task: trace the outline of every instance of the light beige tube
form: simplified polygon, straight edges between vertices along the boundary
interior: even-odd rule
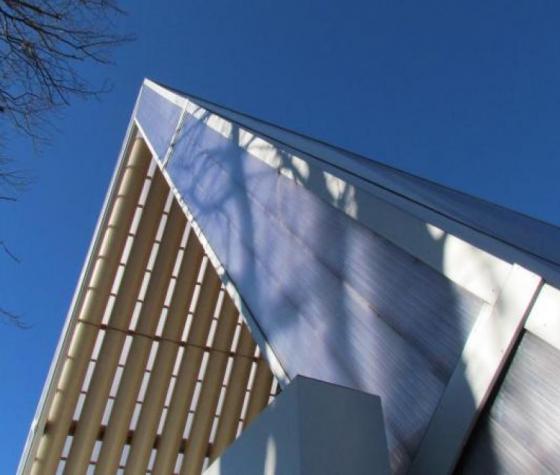
[[[206,455],[208,451],[209,437],[212,426],[221,389],[235,327],[237,322],[238,313],[230,297],[225,294],[223,305],[221,310],[215,337],[210,354],[207,368],[202,387],[199,401],[194,418],[191,433],[186,447],[184,460],[181,470],[181,475],[197,475],[201,473]]]
[[[184,214],[177,202],[173,201],[158,253],[152,271],[153,278],[150,279],[142,307],[140,312],[136,329],[136,334],[133,338],[104,438],[97,468],[100,473],[112,473],[116,471],[121,453],[128,434],[129,424],[137,401],[134,396],[138,394],[156,329],[170,281],[186,222]],[[108,464],[114,460],[115,467],[109,468]]]
[[[220,280],[214,268],[208,263],[205,272],[186,347],[184,352],[177,379],[176,386],[168,412],[154,466],[154,474],[165,474],[172,473],[180,445],[191,401],[202,359],[204,346],[207,338],[220,289]]]
[[[189,233],[184,255],[178,272],[176,284],[165,323],[161,340],[156,357],[135,433],[131,446],[127,464],[127,472],[134,473],[144,473],[148,464],[151,451],[156,435],[159,422],[165,402],[177,353],[187,314],[190,307],[195,288],[197,276],[202,262],[203,250],[192,228]],[[104,466],[111,470],[115,465],[114,458],[105,454],[104,459],[108,463]]]
[[[268,365],[268,362],[261,357],[258,362],[254,381],[244,422],[244,430],[251,422],[262,410],[267,404],[269,400],[273,377]]]
[[[254,354],[255,344],[251,334],[247,326],[243,322],[240,337],[229,380],[215,438],[211,451],[211,460],[213,460],[221,455],[225,448],[235,439],[242,409],[243,403],[250,374],[251,366],[253,361],[252,356]]]
[[[104,339],[76,429],[73,441],[65,467],[64,473],[72,475],[85,473],[97,435],[115,372],[125,339],[126,331],[135,306],[153,244],[159,225],[169,188],[160,172],[156,170],[140,220],[140,221],[111,314],[108,329]]]
[[[138,202],[151,157],[148,147],[141,138],[136,138],[133,145],[110,210],[108,220],[90,278],[76,313],[77,322],[69,345],[68,354],[57,382],[57,388],[52,401],[47,419],[49,430],[42,437],[30,472],[35,475],[49,475],[55,473],[70,425],[77,400],[89,360],[97,335],[97,328],[82,322],[99,323],[102,319],[136,206]]]

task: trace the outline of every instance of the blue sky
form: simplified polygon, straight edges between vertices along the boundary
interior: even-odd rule
[[[1,204],[0,236],[23,261],[18,265],[0,256],[0,304],[22,313],[33,327],[25,332],[6,325],[0,325],[0,376],[4,384],[0,397],[0,473],[14,472],[112,173],[135,98],[144,76],[353,150],[383,162],[560,225],[560,132],[560,36],[558,30],[560,3],[552,1],[504,1],[492,0],[464,2],[349,0],[344,2],[287,0],[280,2],[184,1],[154,2],[140,0],[123,4],[130,12],[119,27],[135,33],[139,39],[115,54],[116,67],[83,70],[94,78],[111,77],[115,88],[100,101],[76,102],[57,120],[58,134],[38,158],[20,138],[10,139],[9,148],[37,181],[16,205]]]

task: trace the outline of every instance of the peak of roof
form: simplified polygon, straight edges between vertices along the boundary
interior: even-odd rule
[[[325,168],[356,186],[364,188],[421,218],[512,262],[518,262],[554,281],[560,281],[560,228],[521,213],[411,174],[348,150],[290,129],[224,106],[196,95],[146,80],[144,84],[149,87],[162,88],[230,121],[278,145],[309,157]]]

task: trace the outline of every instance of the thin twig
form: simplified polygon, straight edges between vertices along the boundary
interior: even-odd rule
[[[31,325],[24,321],[22,316],[9,311],[2,307],[0,307],[0,316],[3,322],[15,325],[17,328],[25,330],[31,328]]]

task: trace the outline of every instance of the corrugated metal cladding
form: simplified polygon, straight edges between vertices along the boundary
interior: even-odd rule
[[[462,350],[466,338],[483,304],[481,300],[323,201],[306,189],[248,153],[238,145],[235,125],[232,140],[226,138],[200,120],[188,115],[174,147],[174,152],[167,166],[167,172],[254,316],[268,341],[290,377],[300,374],[381,395],[386,420],[393,468],[396,472],[404,471],[419,444]],[[439,245],[425,229],[417,236],[432,242],[436,252]],[[322,177],[311,177],[317,186]]]
[[[35,433],[37,449],[24,472],[38,474],[127,473],[166,473],[199,474],[206,464],[217,457],[276,394],[278,386],[246,326],[205,253],[201,244],[142,139],[137,138],[113,190],[106,221],[102,223],[100,243],[94,250],[73,314],[59,362],[61,368],[52,381],[53,397],[45,404],[46,424]]]
[[[560,351],[529,332],[525,332],[505,377],[491,405],[478,423],[460,462],[457,473],[474,474],[490,473],[497,474],[534,474],[557,473],[560,466]]]
[[[295,131],[277,126],[190,95],[177,92],[174,97],[185,97],[193,103],[249,130],[253,131],[256,135],[279,144],[284,144],[331,173],[342,178],[346,182],[407,210],[420,219],[445,229],[453,222],[453,228],[447,230],[459,238],[483,248],[508,262],[515,262],[559,285],[558,268],[560,264],[560,228],[461,192],[418,177],[349,151],[305,136]],[[494,240],[506,245],[495,245]]]

